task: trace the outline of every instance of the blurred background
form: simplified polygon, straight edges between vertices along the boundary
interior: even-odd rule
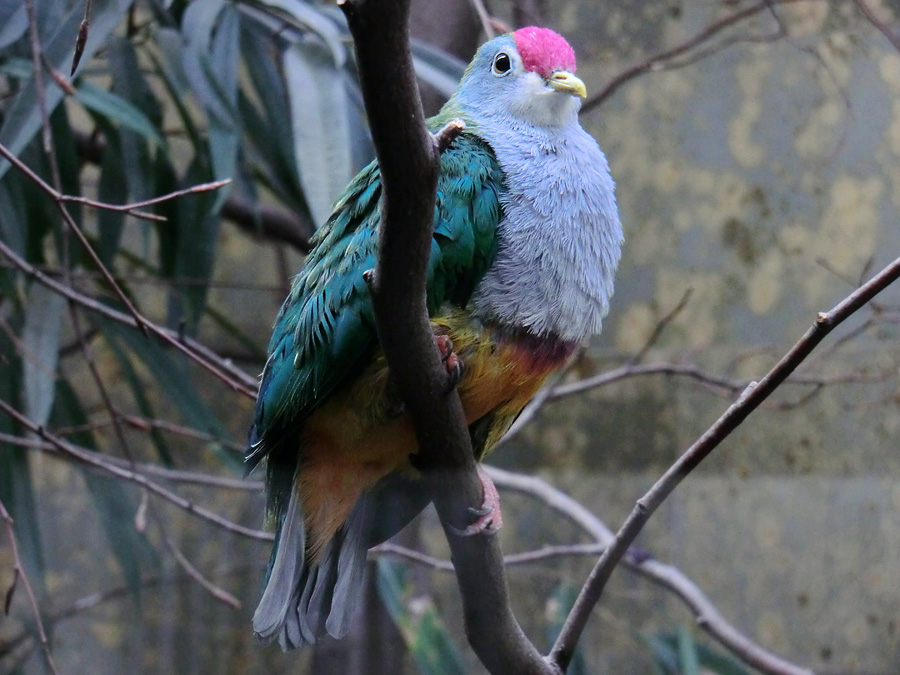
[[[57,202],[19,169],[0,158],[0,397],[16,414],[0,411],[0,500],[13,517],[17,551],[37,599],[59,673],[484,673],[465,641],[453,574],[395,556],[373,555],[365,608],[352,637],[288,655],[255,644],[249,627],[268,553],[258,475],[243,482],[240,458],[271,323],[307,248],[308,238],[346,182],[372,157],[346,26],[336,6],[298,0],[94,0],[81,65],[68,78],[83,2],[0,0],[0,145],[61,192],[124,205],[229,177],[232,184],[148,206],[164,223],[67,201],[66,209],[118,283],[114,292],[61,217]],[[752,381],[762,376],[814,320],[900,253],[900,3],[895,0],[668,0],[664,2],[416,0],[413,4],[414,53],[427,111],[435,113],[488,31],[539,23],[560,31],[573,44],[588,92],[581,120],[609,156],[627,239],[612,310],[603,335],[573,362],[564,385],[625,367],[616,380],[548,401],[528,425],[490,456],[490,464],[544,478],[615,529],[650,485]],[[641,534],[639,546],[694,580],[727,620],[762,647],[819,673],[900,673],[900,396],[898,390],[900,291],[891,288],[828,338],[793,378],[678,488]],[[696,626],[695,618],[671,592],[619,568],[587,629],[571,673],[750,673]],[[540,649],[547,649],[595,558],[571,554],[509,569],[515,615]],[[8,534],[0,537],[0,590],[13,589],[0,622],[0,673],[43,673],[47,667]],[[590,536],[540,498],[503,491],[505,526],[499,535],[507,554],[591,541]],[[446,545],[431,508],[400,536],[400,544],[445,559]],[[129,326],[125,296],[157,325],[171,328],[168,344]],[[190,512],[193,503],[233,523],[224,528]],[[148,480],[181,497],[180,506],[145,487]],[[33,75],[35,45],[43,67],[39,83]],[[102,468],[72,459],[71,445]],[[103,316],[91,301],[123,314]]]

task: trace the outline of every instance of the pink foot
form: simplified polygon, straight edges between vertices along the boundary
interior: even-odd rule
[[[477,469],[483,492],[482,506],[478,509],[470,508],[469,510],[477,519],[464,529],[450,528],[459,536],[470,536],[481,533],[488,535],[496,533],[503,525],[498,491],[490,478],[479,463]]]
[[[464,368],[463,362],[453,350],[453,344],[449,336],[443,335],[435,335],[435,342],[450,379],[449,389],[454,388],[461,379]]]

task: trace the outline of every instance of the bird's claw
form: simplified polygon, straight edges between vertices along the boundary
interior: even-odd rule
[[[477,467],[479,479],[482,485],[483,497],[482,505],[478,508],[468,507],[469,514],[475,517],[474,521],[465,528],[458,528],[448,524],[448,529],[457,536],[471,536],[476,534],[493,535],[501,528],[503,524],[498,492],[492,481],[479,463]]]
[[[462,377],[464,370],[464,366],[463,362],[453,350],[453,343],[449,336],[443,335],[435,335],[435,341],[440,354],[441,360],[445,367],[449,377],[448,391],[456,387]]]

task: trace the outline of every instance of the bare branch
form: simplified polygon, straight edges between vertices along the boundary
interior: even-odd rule
[[[866,19],[869,23],[883,34],[897,51],[900,52],[900,37],[894,33],[881,21],[878,18],[864,0],[853,0],[860,12]]]
[[[165,222],[167,218],[160,215],[141,211],[140,209],[187,195],[205,192],[219,189],[231,183],[231,178],[207,183],[199,184],[144,201],[120,205],[110,204],[80,196],[61,194],[48,186],[44,189],[50,190],[57,201],[82,204],[93,208],[124,213],[142,219],[161,222]],[[8,157],[8,151],[1,153]]]
[[[224,382],[233,390],[255,400],[258,386],[256,379],[220,357],[207,347],[188,337],[161,327],[144,318],[144,325],[148,331],[163,342],[179,351]],[[15,251],[0,239],[0,252],[4,255],[19,269],[52,290],[88,309],[116,322],[136,328],[141,326],[134,317],[118,311],[55,280],[18,255]]]
[[[770,396],[832,330],[900,277],[900,258],[898,258],[827,313],[819,313],[815,322],[793,347],[766,375],[759,383],[752,383],[738,399],[670,468],[638,502],[609,547],[603,554],[591,574],[563,627],[550,655],[565,667],[570,660],[578,639],[613,570],[652,514],[678,484],[763,402]]]
[[[263,489],[263,482],[204,474],[197,471],[172,469],[149,463],[138,463],[134,472],[149,476],[153,476],[169,481],[221,489],[258,492]],[[69,459],[76,459],[60,453],[53,443],[34,438],[28,438],[0,432],[0,443],[21,447],[57,455]],[[127,460],[95,451],[82,446],[71,444],[72,447],[100,462],[105,462],[116,466],[125,467],[129,466]]]
[[[225,530],[259,541],[271,541],[275,538],[271,533],[259,531],[233,522],[185,498],[150,480],[145,476],[132,470],[111,463],[97,453],[88,453],[36,424],[5,401],[0,398],[0,409],[24,427],[51,444],[60,452],[78,461],[116,477],[139,485],[184,510]]]
[[[0,519],[4,522],[14,563],[14,578],[13,585],[7,593],[5,605],[7,611],[16,584],[20,581],[26,593],[34,619],[45,660],[49,669],[54,675],[58,674],[51,652],[47,634],[45,630],[37,601],[19,553],[14,527],[14,522],[1,499],[0,502]]]
[[[425,306],[425,276],[431,245],[433,216],[440,157],[436,141],[426,130],[410,53],[408,29],[409,0],[347,0],[341,4],[357,49],[361,85],[382,179],[383,195],[377,269],[370,286],[380,341],[396,385],[411,418],[419,445],[416,461],[435,504],[455,559],[469,642],[485,666],[493,673],[558,673],[558,669],[544,660],[526,637],[510,611],[501,554],[496,538],[482,536],[460,537],[452,534],[452,526],[469,522],[468,507],[480,507],[483,496],[460,400],[455,390],[447,392],[447,375],[441,365]]]
[[[659,71],[675,59],[685,55],[707,42],[717,34],[743,21],[771,8],[775,4],[787,4],[808,0],[764,0],[741,10],[736,11],[709,25],[687,40],[675,47],[654,54],[627,68],[616,76],[599,92],[584,102],[582,111],[588,111],[600,105],[626,83],[645,73]]]
[[[678,597],[693,613],[698,624],[713,638],[745,662],[771,675],[790,673],[794,675],[808,675],[809,671],[784,660],[755,643],[726,620],[697,585],[677,568],[647,556],[627,556],[621,561],[628,569],[650,580]],[[601,554],[614,538],[612,531],[599,519],[573,498],[538,477],[520,474],[488,466],[488,471],[497,486],[507,490],[513,490],[537,499],[566,517],[592,537],[597,543],[572,550],[571,554],[590,554],[590,550]],[[552,547],[547,547],[549,554],[554,552]],[[530,554],[537,557],[539,550]]]

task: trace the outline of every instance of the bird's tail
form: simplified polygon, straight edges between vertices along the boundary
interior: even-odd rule
[[[327,634],[338,639],[344,637],[348,631],[359,597],[366,559],[367,541],[365,530],[367,499],[360,499],[348,518],[318,556],[319,562],[313,566],[306,556],[306,532],[297,488],[293,487],[277,533],[264,590],[252,621],[255,634],[264,645],[277,640],[284,651],[312,643]]]

